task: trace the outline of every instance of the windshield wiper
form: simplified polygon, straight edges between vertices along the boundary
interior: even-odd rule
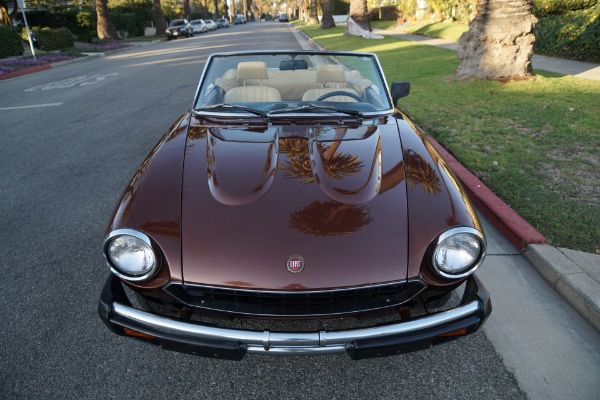
[[[362,112],[358,111],[338,108],[330,106],[304,105],[305,106],[285,108],[276,110],[269,113],[269,115],[290,113],[297,112],[309,111],[320,112],[334,112],[341,113],[356,117],[362,122],[363,118]]]
[[[233,109],[242,110],[255,115],[262,117],[265,122],[269,122],[269,115],[262,111],[245,106],[232,104],[222,103],[224,104],[219,104],[203,107],[195,108],[191,111],[197,112],[222,110],[227,109]]]

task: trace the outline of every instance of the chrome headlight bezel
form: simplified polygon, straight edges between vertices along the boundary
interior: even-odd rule
[[[486,253],[487,244],[483,233],[476,229],[471,227],[455,227],[449,229],[438,235],[431,245],[429,255],[429,264],[432,270],[438,275],[445,278],[454,279],[463,278],[470,275],[477,270],[484,260]],[[457,273],[452,273],[438,264],[437,260],[437,256],[446,240],[457,235],[466,235],[477,240],[479,243],[479,253],[467,267],[462,269]]]
[[[133,282],[147,280],[154,276],[160,268],[162,260],[160,253],[153,244],[150,238],[145,234],[136,230],[130,229],[117,229],[110,232],[106,237],[103,243],[103,254],[106,262],[112,273],[123,279]],[[119,267],[114,264],[109,255],[109,246],[117,239],[124,236],[129,236],[137,239],[143,243],[151,252],[154,258],[152,266],[150,270],[140,275],[132,275],[122,271]]]

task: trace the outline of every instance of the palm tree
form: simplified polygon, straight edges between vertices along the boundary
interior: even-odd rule
[[[114,41],[118,39],[117,31],[114,25],[110,19],[108,13],[107,0],[96,0],[95,3],[97,15],[97,35],[101,42],[110,41]]]
[[[531,12],[531,0],[478,0],[476,5],[477,15],[469,25],[469,30],[460,37],[459,48],[457,56],[461,63],[456,70],[457,75],[464,77],[478,77],[486,79],[525,78],[532,76],[531,58],[533,53],[533,43],[535,39],[533,32],[533,25],[535,18]]]
[[[333,19],[331,0],[321,0],[321,5],[323,14],[322,17],[320,29],[328,29],[333,28],[336,26]]]
[[[368,31],[372,30],[370,23],[370,18],[369,14],[366,0],[351,0],[350,3],[349,13],[349,17],[353,19],[361,28]]]
[[[156,29],[156,35],[161,35],[165,34],[166,30],[166,24],[164,16],[161,5],[160,0],[153,0],[154,16],[154,21]]]

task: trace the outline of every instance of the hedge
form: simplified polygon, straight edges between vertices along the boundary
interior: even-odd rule
[[[32,30],[36,36],[39,42],[40,50],[47,51],[59,50],[65,48],[73,46],[73,34],[66,28],[53,29],[51,28],[33,28]]]
[[[0,58],[4,58],[14,56],[20,56],[23,54],[24,50],[19,34],[17,30],[9,26],[4,25],[0,25]]]
[[[598,4],[599,0],[533,0],[533,4],[532,13],[539,18],[551,15],[562,14],[572,11],[587,9],[592,7]]]
[[[534,52],[542,54],[583,61],[600,62],[600,2],[592,8],[574,11],[558,15],[551,15],[539,18],[534,29],[536,40],[534,44]]]

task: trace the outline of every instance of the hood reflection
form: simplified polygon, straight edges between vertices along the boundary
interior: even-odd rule
[[[296,211],[290,215],[288,226],[293,229],[303,233],[318,236],[334,236],[347,234],[361,230],[369,224],[372,220],[369,214],[368,208],[361,206],[357,206],[330,201],[322,202],[316,200],[300,211]]]
[[[207,174],[209,189],[214,198],[222,204],[236,206],[250,203],[257,200],[266,194],[270,188],[275,177],[278,158],[278,141],[275,133],[269,142],[244,142],[223,140],[210,129],[207,139]]]

